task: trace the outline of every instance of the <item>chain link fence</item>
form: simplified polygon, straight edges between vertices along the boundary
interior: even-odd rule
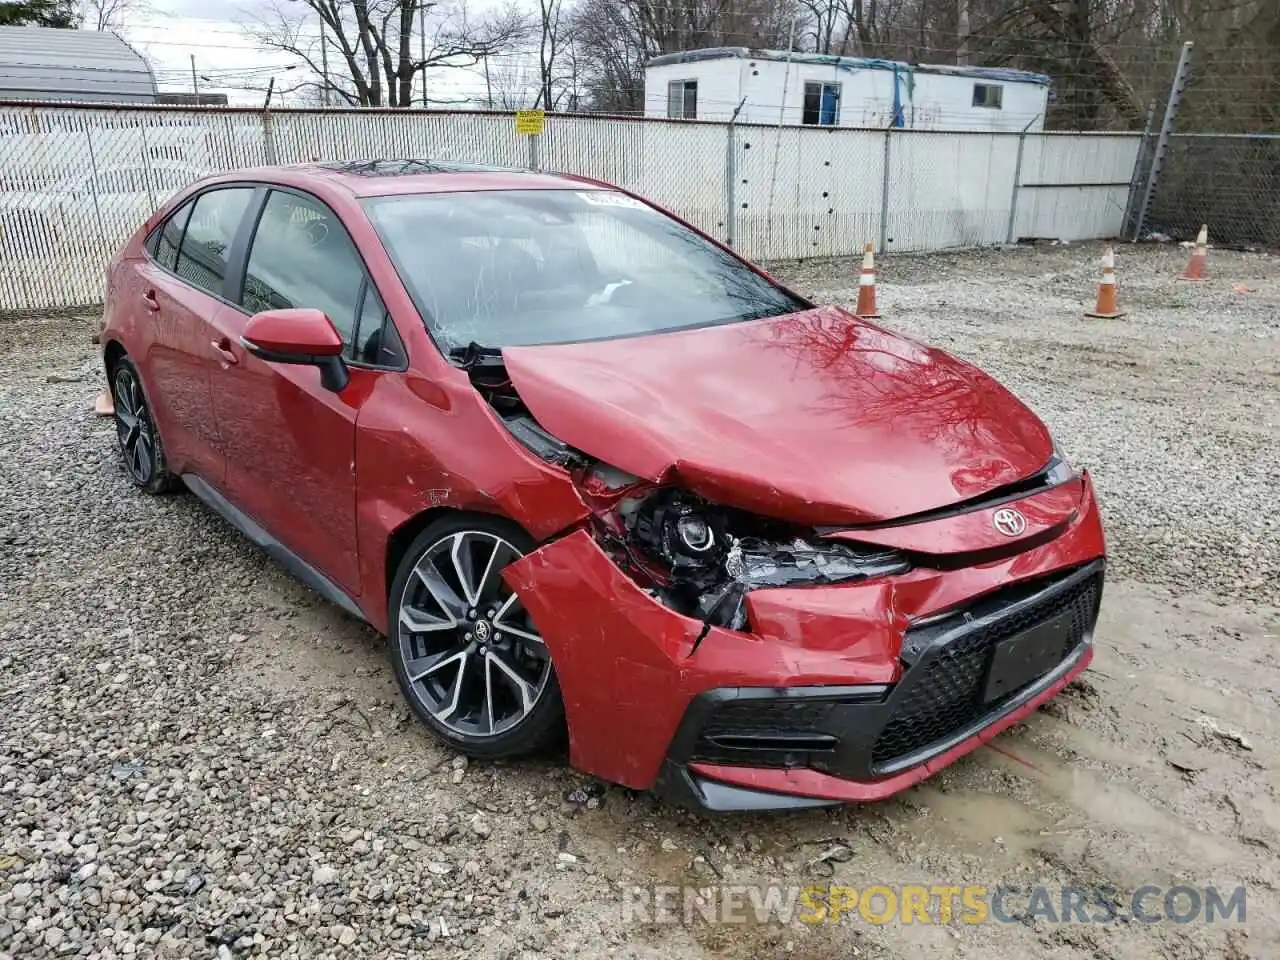
[[[1180,42],[1176,66],[1163,56],[1169,70],[1162,95],[1152,101],[1135,168],[1135,182],[1124,232],[1131,239],[1167,238],[1184,241],[1192,240],[1205,224],[1212,242],[1221,246],[1280,248],[1280,46],[1238,36],[1231,42],[1220,36],[1205,42]]]
[[[860,251],[863,244],[876,240],[883,182],[883,133],[872,130],[830,131],[792,126],[740,125],[734,129],[732,159],[735,246],[751,255],[766,259],[836,256]]]
[[[1179,240],[1194,239],[1202,223],[1209,225],[1212,242],[1218,245],[1280,248],[1280,134],[1223,135],[1219,134],[1172,134],[1168,139],[1166,152],[1145,226],[1147,235],[1158,232]]]
[[[1132,134],[1007,134],[771,126],[591,116],[549,116],[542,136],[517,136],[511,113],[453,111],[174,109],[0,104],[0,310],[66,307],[100,302],[106,265],[125,239],[174,192],[209,173],[266,165],[389,157],[417,157],[544,169],[595,177],[638,192],[754,258],[783,259],[857,254],[870,241],[883,250],[922,250],[1013,242],[1020,238],[1085,239],[1119,234],[1139,137]]]

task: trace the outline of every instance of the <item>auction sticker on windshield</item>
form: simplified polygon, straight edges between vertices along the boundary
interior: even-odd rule
[[[653,210],[650,206],[637,199],[627,195],[610,191],[581,191],[576,194],[589,204],[600,206],[610,206],[634,209]]]

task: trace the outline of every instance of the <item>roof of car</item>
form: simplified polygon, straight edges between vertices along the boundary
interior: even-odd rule
[[[274,169],[280,173],[300,174],[304,177],[320,177],[338,183],[357,197],[501,190],[566,189],[609,189],[604,185],[572,176],[538,172],[519,168],[426,159],[369,159],[298,164]]]

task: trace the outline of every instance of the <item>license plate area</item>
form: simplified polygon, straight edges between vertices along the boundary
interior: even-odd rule
[[[1068,644],[1072,636],[1073,615],[1071,610],[1067,610],[1054,617],[1001,642],[994,648],[988,669],[983,697],[984,704],[997,700],[1036,680],[1060,664],[1068,650]]]

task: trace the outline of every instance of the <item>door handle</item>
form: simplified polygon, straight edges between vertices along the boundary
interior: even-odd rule
[[[234,365],[238,363],[238,357],[232,350],[229,338],[224,337],[219,340],[212,341],[211,345],[214,350],[220,357],[223,363],[227,365]]]
[[[152,312],[158,312],[160,309],[160,304],[154,290],[149,290],[142,294],[142,300],[145,307]]]

